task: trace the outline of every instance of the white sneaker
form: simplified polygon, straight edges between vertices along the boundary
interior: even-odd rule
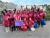
[[[6,32],[8,32],[7,30]]]
[[[32,26],[31,31],[35,31],[35,27],[34,29]]]
[[[9,32],[9,28],[4,29],[7,31],[5,32]]]

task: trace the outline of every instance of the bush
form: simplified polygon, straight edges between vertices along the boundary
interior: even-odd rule
[[[47,15],[46,20],[50,20],[50,13],[48,14]]]

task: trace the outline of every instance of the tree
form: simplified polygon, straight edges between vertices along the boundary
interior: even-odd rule
[[[49,4],[46,8],[47,13],[50,13],[50,10],[49,6],[50,8]]]

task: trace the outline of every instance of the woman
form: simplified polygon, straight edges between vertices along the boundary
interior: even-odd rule
[[[3,22],[6,32],[9,32],[9,22],[8,18],[9,20],[9,16],[6,12],[4,16],[3,14]]]
[[[21,30],[21,26],[23,26],[23,21],[21,19],[21,14],[18,12],[17,12],[14,17],[15,17],[15,26],[17,30]]]
[[[13,13],[11,11],[9,20],[10,24],[10,29],[11,31],[15,31],[15,21]]]
[[[44,27],[45,27],[46,23],[45,19],[46,15],[46,13],[42,10],[44,9],[41,9],[39,14],[40,16],[41,22],[41,26]]]

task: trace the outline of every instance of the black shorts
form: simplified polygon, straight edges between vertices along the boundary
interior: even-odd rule
[[[15,31],[15,29],[16,31],[15,26],[11,26],[13,27],[10,27],[11,31]]]

